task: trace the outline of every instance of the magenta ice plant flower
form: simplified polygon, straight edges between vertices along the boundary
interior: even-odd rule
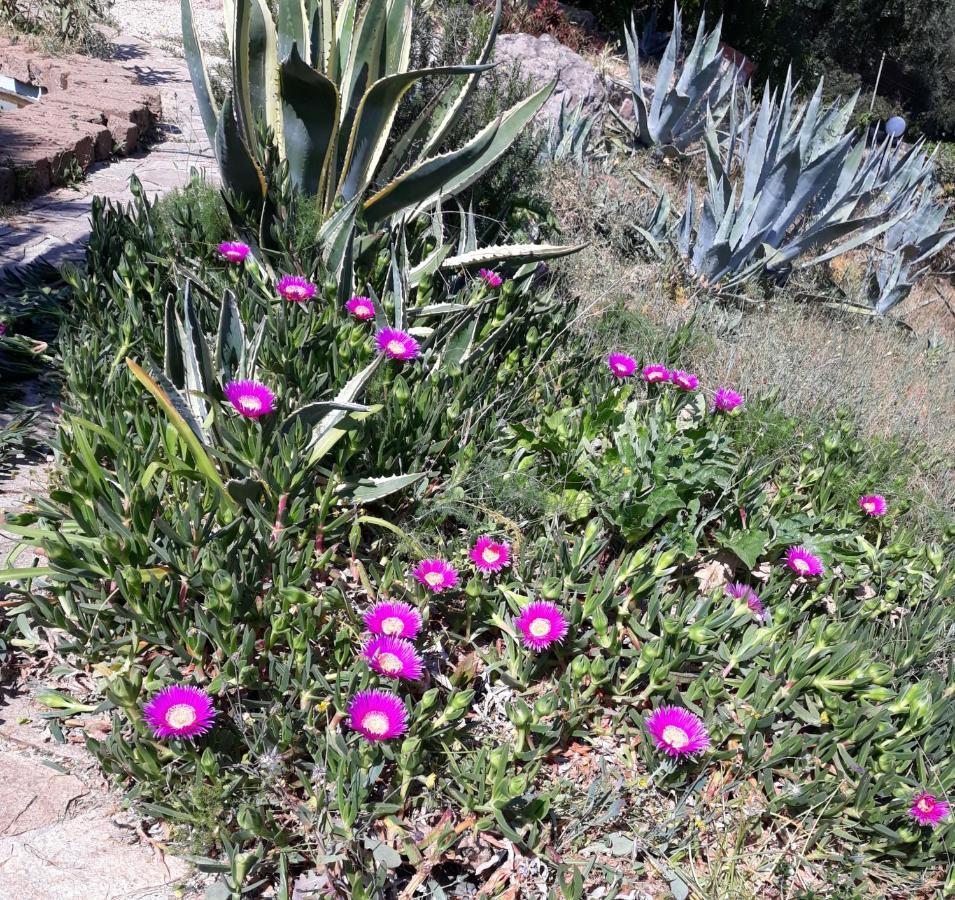
[[[273,412],[275,407],[275,397],[273,393],[266,385],[252,381],[227,382],[224,389],[225,396],[235,409],[244,416],[251,418],[257,418]]]
[[[200,688],[184,685],[171,685],[161,690],[148,701],[143,709],[143,716],[157,739],[175,738],[190,739],[205,733],[211,728],[216,712],[210,696]]]
[[[698,716],[683,708],[672,706],[662,706],[649,715],[644,722],[657,748],[672,757],[679,758],[704,751],[710,746],[710,739],[704,723]]]
[[[418,610],[407,603],[400,601],[380,601],[365,613],[364,622],[367,629],[371,634],[414,640],[422,626],[422,618]]]
[[[422,662],[414,646],[409,640],[380,634],[369,640],[364,647],[362,653],[374,670],[387,677],[410,680],[420,680],[422,673]]]
[[[644,381],[649,384],[655,384],[667,382],[670,380],[672,374],[668,368],[662,365],[652,364],[644,367],[641,374]]]
[[[223,242],[218,245],[218,251],[221,256],[229,262],[238,264],[244,262],[250,252],[250,247],[244,243],[240,242]]]
[[[634,373],[636,369],[636,361],[628,355],[620,353],[611,353],[607,359],[608,366],[612,374],[617,378],[622,380],[631,377]]]
[[[823,574],[825,569],[821,559],[812,554],[805,546],[790,547],[786,554],[785,561],[787,566],[798,575],[804,577],[815,577]]]
[[[920,825],[929,825],[934,828],[938,825],[940,821],[949,815],[950,807],[948,803],[927,792],[921,792],[913,798],[913,804],[909,811],[910,816],[916,819]]]
[[[353,317],[360,320],[369,320],[374,318],[375,314],[374,304],[369,297],[360,296],[353,296],[346,304],[346,308]]]
[[[450,589],[456,586],[459,580],[457,570],[446,561],[439,559],[426,559],[419,563],[417,567],[412,571],[412,575],[427,589],[432,592],[437,593]]]
[[[522,634],[525,646],[538,652],[553,644],[562,641],[568,630],[568,622],[562,611],[553,603],[546,601],[538,601],[526,605],[514,622]]]
[[[277,291],[281,296],[287,300],[300,303],[310,299],[316,294],[316,286],[305,278],[299,276],[287,275],[281,278],[276,286]]]
[[[419,346],[416,340],[409,334],[403,331],[387,328],[382,328],[376,334],[375,339],[378,350],[389,358],[402,361],[415,359],[419,354]]]
[[[488,535],[482,535],[477,540],[469,555],[471,560],[478,569],[485,572],[498,572],[510,563],[510,548],[506,542],[496,542]]]
[[[673,370],[670,375],[670,381],[676,386],[684,390],[689,391],[694,390],[698,387],[699,383],[698,377],[694,374],[681,370]]]
[[[373,742],[392,739],[401,736],[407,729],[407,710],[401,699],[395,694],[380,690],[357,691],[349,706],[348,711],[350,727],[358,732],[367,740]]]
[[[719,387],[716,391],[714,397],[714,409],[726,412],[731,412],[743,403],[743,397],[735,391],[729,388]]]
[[[754,589],[749,586],[742,583],[737,582],[735,583],[727,584],[724,589],[726,595],[735,599],[745,600],[748,608],[761,623],[766,619],[766,610],[765,606]]]
[[[859,502],[860,507],[866,515],[874,517],[883,516],[887,510],[887,504],[885,498],[880,495],[868,495],[860,497]]]
[[[478,275],[489,287],[494,288],[500,287],[502,283],[502,277],[493,271],[488,269],[480,269]]]

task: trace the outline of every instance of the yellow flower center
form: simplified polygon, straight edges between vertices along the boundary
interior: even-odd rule
[[[497,562],[501,558],[501,553],[497,550],[491,547],[487,547],[482,553],[482,557],[484,561],[490,564]]]
[[[383,735],[388,731],[389,725],[388,716],[381,712],[370,712],[364,716],[361,723],[364,730],[374,735]]]
[[[537,637],[543,637],[548,635],[551,630],[551,622],[546,618],[537,618],[532,620],[529,626],[529,630],[532,636]]]
[[[381,670],[387,673],[392,674],[400,672],[403,667],[400,659],[396,654],[386,652],[378,655],[377,658],[378,664]]]
[[[800,558],[795,559],[793,564],[797,571],[801,573],[808,573],[811,567],[807,561]]]
[[[864,508],[866,512],[873,513],[876,508],[876,504],[872,501],[866,501],[864,504]]]
[[[258,397],[250,395],[240,397],[239,404],[245,409],[252,411],[258,411],[262,406],[262,402]]]
[[[305,288],[299,285],[291,285],[286,288],[287,295],[293,298],[300,298],[304,299],[306,293]]]
[[[430,572],[424,575],[424,579],[431,587],[442,585],[445,579],[444,575],[440,572],[434,571],[435,572]]]
[[[690,740],[689,736],[685,730],[675,725],[670,725],[664,728],[662,736],[664,741],[675,749],[681,749],[689,744]]]
[[[191,726],[197,720],[197,714],[195,708],[189,704],[177,704],[169,708],[166,714],[166,721],[169,726],[175,729],[182,729]]]
[[[372,312],[369,307],[364,305],[357,305],[354,310],[357,316],[364,316],[368,315]]]
[[[398,340],[392,340],[388,342],[387,347],[390,353],[398,356],[402,356],[405,354],[406,350],[404,343]]]
[[[917,806],[920,811],[927,813],[932,811],[934,804],[927,798],[923,798],[918,801]]]
[[[404,625],[402,619],[398,617],[388,617],[383,620],[381,625],[383,633],[390,636],[398,636],[402,634],[404,629]]]

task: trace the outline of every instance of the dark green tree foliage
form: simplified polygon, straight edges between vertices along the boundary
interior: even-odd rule
[[[723,40],[757,62],[757,80],[781,81],[790,62],[796,75],[809,85],[824,75],[835,91],[848,93],[861,85],[864,94],[875,85],[883,52],[887,55],[877,91],[883,100],[876,112],[901,112],[931,136],[942,138],[955,136],[955,0],[789,0],[767,3],[763,0],[714,0],[706,5],[708,17],[724,16]],[[618,29],[633,11],[639,21],[656,5],[660,14],[660,28],[668,27],[672,11],[669,0],[643,0],[634,4],[620,0],[593,0],[588,4],[608,29]],[[704,3],[688,0],[681,5],[687,30],[695,28]]]

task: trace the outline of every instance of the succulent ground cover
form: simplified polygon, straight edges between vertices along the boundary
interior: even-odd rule
[[[96,688],[81,698],[49,695],[78,722],[91,712],[88,746],[141,814],[168,823],[168,845],[210,875],[209,896],[345,897],[590,896],[810,897],[935,896],[952,889],[954,768],[952,520],[942,510],[928,525],[905,470],[935,465],[919,447],[869,439],[850,415],[809,416],[784,398],[785,380],[722,378],[701,367],[702,315],[664,326],[609,283],[599,304],[568,279],[575,256],[550,269],[495,235],[490,252],[466,186],[453,209],[437,208],[375,228],[347,198],[296,188],[274,144],[244,147],[268,175],[266,192],[250,205],[198,182],[154,205],[139,194],[129,209],[96,202],[86,264],[66,272],[69,306],[57,339],[64,388],[51,493],[3,526],[46,557],[33,568],[3,571],[3,651],[48,653],[57,673],[82,673]],[[708,300],[686,273],[656,264],[657,289]],[[527,230],[553,228],[547,209]]]

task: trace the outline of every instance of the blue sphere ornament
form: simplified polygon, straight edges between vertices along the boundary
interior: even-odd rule
[[[885,129],[886,132],[890,137],[897,138],[901,136],[905,130],[906,126],[905,120],[899,116],[894,116],[886,122]]]

